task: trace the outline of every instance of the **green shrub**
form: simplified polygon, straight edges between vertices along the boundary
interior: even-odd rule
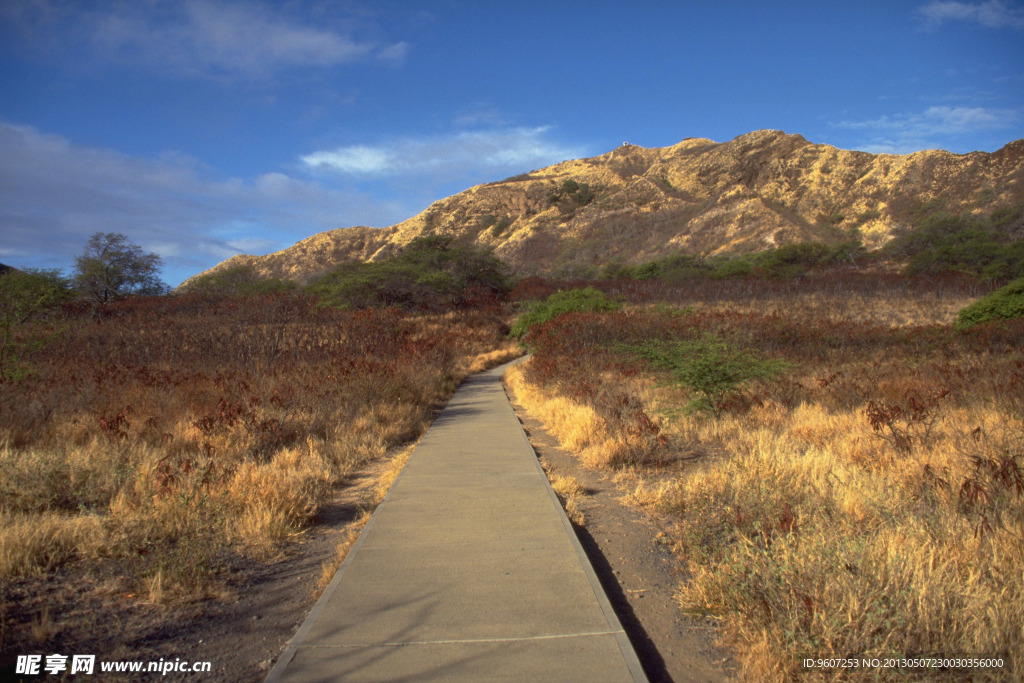
[[[297,285],[294,281],[269,277],[260,277],[252,267],[242,265],[199,277],[190,282],[187,288],[190,291],[222,295],[248,295],[281,293],[296,289]]]
[[[980,300],[969,305],[961,310],[958,314],[956,324],[957,329],[964,329],[993,320],[1024,318],[1024,276],[995,291]]]
[[[499,237],[514,221],[514,219],[506,215],[497,220],[490,227],[490,232],[493,237]]]
[[[735,395],[746,382],[757,379],[773,379],[790,367],[788,363],[778,360],[764,360],[731,348],[722,340],[710,333],[705,333],[701,338],[673,341],[650,340],[640,344],[622,345],[622,349],[649,362],[656,367],[666,370],[671,374],[672,383],[691,390],[699,394],[685,407],[689,411],[708,411],[717,412]]]
[[[1010,207],[1004,207],[993,211],[989,219],[993,227],[998,229],[1009,230],[1024,227],[1024,205]]]
[[[710,276],[719,279],[739,277],[745,277],[754,273],[754,265],[750,256],[730,257],[726,257],[722,256],[709,260],[708,264],[710,268]]]
[[[621,304],[610,300],[599,290],[589,287],[585,288],[555,292],[542,301],[532,301],[524,303],[519,314],[509,333],[512,338],[521,339],[535,326],[553,319],[564,313],[573,312],[590,312],[615,311],[621,308]]]
[[[614,258],[599,269],[597,279],[604,280],[610,280],[628,278],[632,279],[632,267],[625,265],[619,258]]]
[[[381,305],[420,308],[457,303],[460,294],[470,287],[482,287],[496,293],[506,292],[510,285],[506,266],[488,250],[471,247],[455,247],[450,237],[434,236],[414,239],[398,257],[378,262],[357,262],[343,264],[316,279],[306,289],[319,296],[324,303],[331,306],[363,308]]]
[[[575,181],[571,179],[567,179],[555,190],[550,193],[547,197],[549,204],[556,205],[562,213],[568,213],[592,202],[595,196],[588,184]]]
[[[57,270],[37,269],[18,270],[11,268],[0,272],[0,380],[22,380],[30,374],[29,366],[22,360],[24,355],[48,342],[51,337],[37,334],[22,335],[17,333],[23,326],[71,297],[71,285]]]
[[[857,215],[856,217],[855,224],[859,226],[873,220],[880,218],[882,214],[876,210],[868,210]]]
[[[1024,276],[1024,240],[1010,241],[1005,229],[1019,219],[1021,207],[995,211],[989,219],[965,215],[959,216],[941,212],[929,216],[917,228],[894,240],[887,248],[890,254],[907,260],[907,274],[936,274],[950,271],[967,273],[990,281]]]
[[[754,254],[749,257],[751,263],[754,269],[758,270],[770,277],[786,279],[796,277],[817,265],[828,262],[832,255],[832,250],[826,244],[806,242],[782,246],[771,250]]]
[[[817,219],[818,223],[826,225],[838,225],[845,220],[845,216],[842,212],[825,213],[823,212],[818,214]]]
[[[626,276],[636,280],[647,280],[660,277],[664,277],[664,267],[660,261],[651,261],[632,267],[628,267],[625,273]]]
[[[671,281],[700,276],[708,273],[709,267],[706,262],[698,257],[679,252],[665,257],[637,265],[628,267],[624,275],[633,279],[644,280],[659,278]]]
[[[614,271],[616,276],[642,280],[658,278],[670,281],[705,276],[721,279],[756,275],[769,278],[786,279],[797,277],[817,266],[847,262],[864,253],[864,248],[859,239],[852,239],[830,247],[822,243],[807,242],[788,245],[760,252],[738,256],[718,256],[706,259],[679,252],[666,257],[637,265],[620,268]],[[605,276],[610,271],[606,266]]]

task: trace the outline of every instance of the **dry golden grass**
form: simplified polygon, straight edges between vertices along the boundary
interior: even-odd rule
[[[836,271],[811,274],[796,280],[767,280],[758,278],[710,280],[700,279],[672,285],[648,281],[624,281],[600,285],[608,294],[650,307],[663,306],[668,302],[687,306],[698,312],[727,310],[742,314],[775,315],[806,320],[856,322],[876,325],[905,327],[935,324],[953,324],[958,310],[994,289],[993,285],[973,282],[962,278],[906,278],[877,266],[875,271]]]
[[[853,321],[879,325],[905,327],[934,324],[953,324],[959,310],[978,298],[978,293],[988,289],[980,286],[975,290],[933,291],[897,287],[889,289],[822,292],[794,290],[762,295],[755,291],[747,298],[731,297],[725,302],[710,297],[706,299],[692,298],[689,303],[697,310],[718,310],[724,305],[732,312],[791,316],[795,314],[807,319]],[[756,289],[756,283],[750,285]]]
[[[372,502],[373,509],[382,502],[387,493],[406,465],[412,453],[415,448],[416,444],[409,444],[398,452],[375,477],[376,482]]]
[[[344,532],[343,538],[338,544],[332,557],[321,565],[321,573],[315,588],[315,593],[319,594],[328,586],[343,563],[350,550],[358,538],[363,528],[371,516],[371,512],[366,512]]]
[[[476,311],[412,316],[394,311],[345,312],[318,308],[302,297],[275,296],[252,299],[165,298],[117,304],[101,319],[71,313],[62,337],[27,360],[35,372],[29,379],[0,385],[0,579],[41,575],[69,563],[88,563],[99,556],[119,563],[135,583],[135,591],[155,602],[186,601],[222,593],[220,574],[227,552],[259,559],[272,558],[307,525],[321,504],[356,470],[420,435],[429,423],[432,407],[447,398],[465,375],[520,353],[502,334],[502,319]]]
[[[585,490],[573,476],[554,473],[545,468],[544,469],[553,490],[560,501],[569,519],[578,526],[585,526],[586,518],[580,506],[581,499],[587,494]]]
[[[517,399],[532,412],[543,417],[547,429],[558,438],[563,447],[575,452],[583,463],[592,468],[615,467],[633,461],[637,453],[643,450],[644,446],[640,439],[628,434],[618,433],[590,406],[567,397],[543,391],[525,380],[522,368],[518,366],[509,369],[505,375],[506,384]]]
[[[105,533],[100,515],[67,516],[50,513],[35,514],[3,513],[0,517],[0,527],[3,531],[0,535],[0,576],[18,576],[44,572],[60,565],[74,557],[95,557],[101,552],[105,544]]]
[[[461,366],[459,373],[463,375],[460,380],[471,374],[474,374],[515,359],[523,355],[524,351],[517,342],[509,340],[505,342],[496,350],[480,354],[467,360],[465,364]]]
[[[1001,525],[982,535],[960,509],[962,502],[955,492],[932,483],[923,472],[926,465],[952,483],[971,478],[969,463],[949,444],[961,436],[962,416],[950,416],[935,428],[935,446],[906,458],[886,450],[853,411],[838,416],[826,410],[805,408],[784,423],[760,428],[756,413],[720,431],[731,454],[653,490],[641,482],[634,499],[678,519],[679,550],[689,560],[695,578],[682,586],[684,604],[727,616],[732,641],[745,651],[745,676],[785,678],[800,672],[797,652],[839,656],[851,653],[1022,653],[1024,642],[1018,625],[1024,620],[1024,581],[1019,568],[1024,561],[1022,516],[1006,509]]]
[[[750,385],[745,399],[717,413],[672,411],[690,398],[685,390],[657,384],[666,377],[648,370],[601,378],[600,386],[613,386],[660,421],[667,467],[626,467],[617,477],[636,503],[673,522],[672,542],[693,576],[681,585],[681,608],[722,618],[726,640],[737,649],[745,680],[846,680],[842,672],[807,672],[800,667],[803,656],[1007,655],[1007,667],[1000,672],[946,673],[951,680],[1021,680],[1024,676],[1024,396],[1020,390],[1024,356],[1017,331],[997,328],[959,337],[947,326],[959,301],[939,305],[934,296],[839,300],[808,291],[783,302],[747,301],[689,302],[692,317],[756,351],[780,353],[795,364],[781,382]],[[543,344],[535,354],[548,369],[545,381],[530,382],[529,364],[515,369],[509,379],[518,399],[590,467],[609,467],[621,462],[601,454],[618,452],[634,424],[626,413],[598,409],[604,396],[587,380],[621,361],[597,362],[595,338],[623,339],[664,310],[608,315],[604,326],[626,331],[605,334],[593,320],[568,321],[549,333],[558,356],[545,357]],[[932,679],[930,674],[872,670],[867,678],[882,680]],[[901,406],[872,429],[869,399],[886,409]],[[576,347],[565,340],[575,334],[587,344]],[[925,406],[915,418],[915,401]]]

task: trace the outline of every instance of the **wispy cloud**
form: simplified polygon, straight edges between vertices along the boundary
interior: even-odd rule
[[[183,3],[160,0],[144,3],[102,3],[94,6],[50,0],[9,0],[1,14],[7,22],[20,28],[22,35],[35,42],[49,45],[84,44],[96,55],[105,60],[192,75],[261,77],[290,67],[328,67],[369,60],[396,62],[404,58],[409,47],[405,42],[389,43],[370,38],[361,39],[339,26],[315,25],[288,12],[287,7],[257,2],[227,3],[210,0],[193,0]]]
[[[217,177],[215,173],[191,159],[170,155],[155,159],[128,156],[106,149],[84,147],[32,128],[0,123],[0,223],[4,230],[0,258],[9,265],[36,267],[70,267],[92,232],[119,232],[165,259],[165,280],[175,283],[236,253],[263,253],[283,248],[318,231],[358,224],[387,225],[407,217],[407,208],[372,199],[356,191],[328,187],[319,181],[273,172],[246,179]]]
[[[947,21],[962,21],[973,22],[989,28],[1001,28],[1024,29],[1024,11],[1018,8],[1008,6],[1000,0],[990,0],[980,3],[959,2],[952,0],[935,0],[918,8],[918,12],[924,17],[927,27],[935,28]]]
[[[378,174],[393,171],[395,158],[393,153],[385,149],[360,145],[335,149],[331,151],[319,151],[302,157],[302,161],[308,166],[317,169],[326,169],[348,174]]]
[[[164,257],[164,279],[174,284],[237,253],[265,253],[286,247],[316,232],[355,225],[387,226],[404,220],[440,197],[472,184],[581,155],[584,151],[554,142],[547,127],[465,132],[426,138],[405,138],[386,145],[349,147],[310,154],[292,169],[282,168],[244,178],[225,177],[191,157],[170,153],[154,158],[127,155],[110,149],[87,147],[31,127],[0,122],[0,261],[14,266],[69,268],[92,232],[123,232],[134,242]]]
[[[319,151],[303,156],[300,160],[311,169],[357,176],[405,176],[428,175],[438,182],[480,173],[519,172],[584,155],[584,149],[561,144],[550,139],[551,127],[541,126],[529,128],[506,128],[482,131],[462,131],[445,135],[398,139],[378,145],[357,145]]]
[[[863,144],[858,145],[858,149],[878,153],[907,153],[924,149],[943,147],[959,136],[983,131],[1009,129],[1020,121],[1020,112],[1015,110],[973,107],[932,106],[922,112],[887,115],[872,119],[857,121],[841,121],[835,126],[846,129],[864,131],[867,136]]]

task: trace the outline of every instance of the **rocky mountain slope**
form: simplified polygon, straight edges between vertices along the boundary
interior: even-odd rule
[[[955,154],[944,151],[924,151],[906,155],[873,154],[814,144],[800,136],[765,130],[750,133],[725,143],[691,137],[672,147],[650,149],[628,144],[597,157],[568,161],[498,182],[476,186],[434,203],[418,215],[388,228],[350,227],[320,233],[268,256],[234,256],[206,273],[212,273],[239,266],[250,266],[258,275],[292,279],[301,283],[336,264],[353,260],[376,260],[395,253],[414,238],[425,235],[450,234],[459,243],[490,247],[520,275],[578,272],[611,262],[636,264],[679,251],[701,256],[745,253],[796,242],[815,241],[833,244],[858,235],[869,249],[879,248],[901,231],[914,227],[926,216],[939,211],[988,213],[995,209],[1024,203],[1024,139],[1013,142],[994,153]]]

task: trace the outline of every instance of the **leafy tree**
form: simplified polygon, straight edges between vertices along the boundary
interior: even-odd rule
[[[78,289],[89,298],[101,305],[134,294],[164,294],[169,289],[159,278],[160,257],[156,254],[143,252],[141,247],[129,241],[125,235],[118,233],[106,233],[96,232],[88,241],[84,254],[76,258],[74,281]]]
[[[57,270],[30,269],[22,270],[9,269],[0,274],[0,378],[7,380],[16,379],[24,374],[25,368],[21,358],[26,350],[44,343],[46,339],[18,338],[17,332],[21,326],[42,315],[45,311],[70,297],[70,286]]]

